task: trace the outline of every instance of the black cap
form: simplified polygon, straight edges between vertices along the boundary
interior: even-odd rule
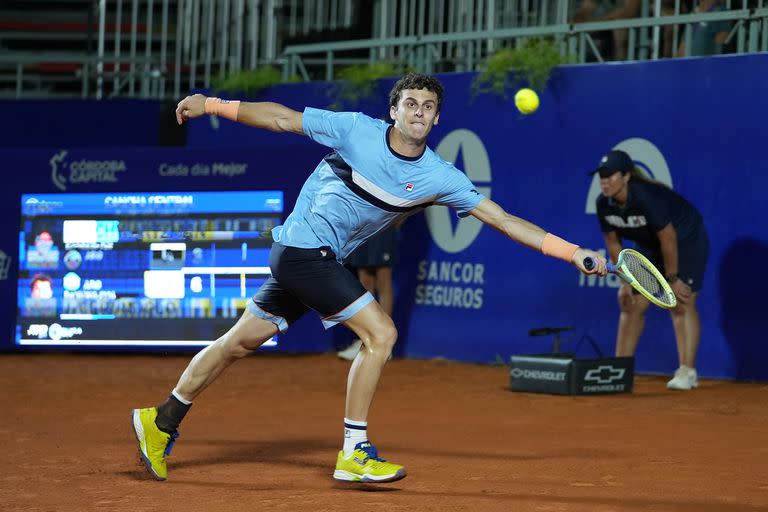
[[[617,172],[627,173],[632,171],[635,165],[633,160],[626,152],[619,150],[612,150],[602,157],[597,168],[588,174],[600,173],[600,177],[607,177]]]

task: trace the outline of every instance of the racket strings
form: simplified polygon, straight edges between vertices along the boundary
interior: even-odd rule
[[[673,304],[672,299],[667,292],[653,271],[650,270],[643,261],[629,253],[625,259],[624,263],[631,274],[642,288],[643,288],[655,298],[664,303],[669,305]]]

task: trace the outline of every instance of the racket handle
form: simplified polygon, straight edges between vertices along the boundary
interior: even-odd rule
[[[586,270],[593,270],[595,263],[592,257],[586,257],[583,261],[583,264]],[[607,262],[606,265],[608,272],[614,273],[616,269],[614,264]]]

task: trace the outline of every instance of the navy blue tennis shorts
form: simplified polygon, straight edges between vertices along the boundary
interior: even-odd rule
[[[274,242],[270,254],[270,265],[272,277],[265,282],[248,303],[249,310],[256,316],[272,322],[283,332],[311,308],[319,314],[326,329],[353,316],[375,299],[354,275],[336,260],[336,256],[330,248],[324,247],[307,249],[285,246]]]

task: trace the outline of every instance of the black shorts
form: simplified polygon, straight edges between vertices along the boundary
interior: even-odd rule
[[[682,242],[678,242],[678,274],[680,279],[690,286],[693,292],[697,292],[701,290],[709,254],[709,242],[707,233],[702,223],[700,224],[695,236]],[[650,249],[638,246],[636,249],[650,259],[663,275],[666,275],[660,250],[660,248]]]
[[[351,266],[358,268],[365,267],[393,266],[397,263],[398,257],[398,233],[396,228],[390,227],[378,233],[356,249],[348,259],[347,263]]]
[[[374,299],[353,274],[337,261],[334,253],[327,247],[307,249],[284,246],[278,243],[273,243],[270,255],[270,265],[272,277],[265,282],[248,303],[248,308],[254,315],[272,322],[283,332],[310,309],[315,310],[321,316],[324,326],[328,328],[353,316]]]

